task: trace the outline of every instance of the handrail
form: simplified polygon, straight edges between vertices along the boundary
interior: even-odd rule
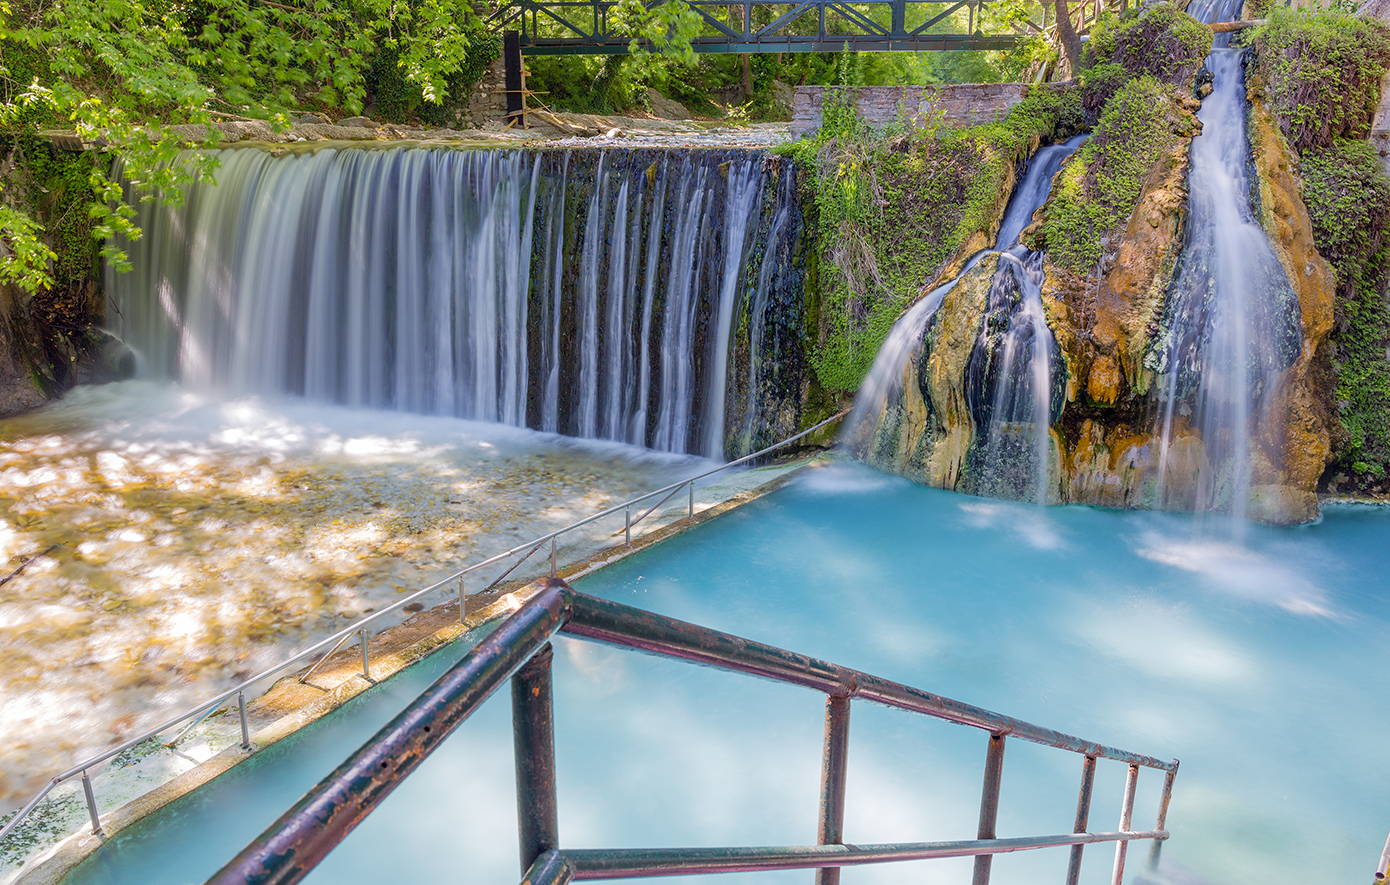
[[[500,686],[511,678],[515,737],[519,831],[524,882],[564,884],[572,879],[599,879],[801,868],[821,869],[817,882],[836,882],[840,866],[930,858],[975,856],[975,885],[987,885],[992,854],[1072,845],[1068,885],[1078,882],[1082,846],[1102,842],[1117,843],[1112,885],[1121,885],[1128,841],[1167,840],[1166,815],[1178,764],[1101,745],[824,661],[577,592],[555,576],[543,588],[212,877],[207,885],[242,885],[249,882],[298,883]],[[552,636],[560,633],[811,688],[827,695],[819,846],[559,851],[550,670]],[[858,698],[985,730],[989,736],[979,834],[975,840],[884,845],[844,845],[841,840],[850,699]],[[1071,834],[1000,839],[995,835],[1005,738],[1013,737],[1082,754],[1085,760],[1075,830]],[[1101,757],[1129,765],[1118,832],[1091,833],[1087,826],[1096,759]],[[1138,774],[1142,766],[1166,773],[1153,830],[1130,829]]]
[[[1390,871],[1390,836],[1388,836],[1375,873],[1374,882],[1378,884],[1386,881],[1387,875],[1387,871]]]
[[[315,663],[316,667],[358,631],[430,593],[458,581],[460,597],[460,620],[464,618],[462,578],[528,550],[527,557],[549,541],[552,546],[552,573],[554,566],[555,541],[561,536],[603,518],[625,511],[628,515],[627,543],[631,543],[630,535],[631,525],[630,511],[633,506],[663,493],[678,491],[687,484],[691,490],[690,516],[694,516],[693,491],[696,481],[741,465],[789,445],[844,417],[850,410],[843,410],[806,430],[745,456],[613,506],[460,570],[373,613],[363,617],[287,659],[256,674],[214,697],[115,747],[82,762],[54,777],[0,829],[1,841],[56,787],[77,777],[82,777],[94,834],[100,834],[100,819],[87,771],[188,720],[213,712],[257,683],[301,662],[334,643],[333,648]],[[247,730],[244,704],[240,704],[242,732]],[[367,659],[364,640],[364,664]],[[182,733],[169,744],[182,738]]]

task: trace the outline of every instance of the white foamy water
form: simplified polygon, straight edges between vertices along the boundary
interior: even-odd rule
[[[27,416],[0,421],[0,579],[28,564],[0,588],[0,713],[7,739],[0,748],[0,807],[14,807],[53,775],[278,661],[357,617],[447,574],[620,501],[697,472],[710,462],[463,420],[250,398],[220,401],[162,383],[129,382],[75,390],[61,402]],[[570,556],[611,542],[615,525],[601,524],[570,542]],[[481,575],[469,585],[480,590],[493,575]]]

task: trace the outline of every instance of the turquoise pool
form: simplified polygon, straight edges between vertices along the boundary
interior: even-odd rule
[[[576,583],[578,589],[831,660],[1125,749],[1181,760],[1160,871],[1146,872],[1138,849],[1128,881],[1310,883],[1369,881],[1390,823],[1390,759],[1382,750],[1390,728],[1386,665],[1390,510],[1333,505],[1317,525],[1292,529],[1249,527],[1240,546],[1225,542],[1203,518],[1076,507],[1041,509],[930,490],[848,463],[812,471],[787,488]],[[814,842],[823,698],[811,692],[562,638],[556,642],[556,730],[562,843],[570,847],[799,844]],[[495,697],[328,858],[308,881],[318,883],[518,881],[509,707],[505,694]],[[467,649],[465,640],[108,842],[68,883],[193,883],[205,879]],[[980,732],[857,703],[852,714],[846,842],[881,842],[973,837],[986,742]],[[1080,758],[1012,741],[1005,755],[1000,836],[1070,830]],[[847,869],[845,883],[969,881],[970,860]],[[1056,850],[996,858],[995,881],[1062,881],[1067,852]],[[1123,768],[1101,763],[1091,828],[1112,830],[1118,818]],[[1135,824],[1150,825],[1160,777],[1142,774]],[[1108,882],[1112,852],[1091,848],[1082,881]],[[740,877],[806,883],[809,872]]]

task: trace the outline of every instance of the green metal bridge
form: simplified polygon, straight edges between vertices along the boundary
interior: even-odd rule
[[[710,0],[687,0],[703,26],[691,44],[696,53],[754,53],[859,51],[996,50],[1013,48],[1021,35],[980,33],[980,13],[987,4],[981,0],[872,0],[852,3],[839,0],[743,0],[733,3]],[[621,24],[617,0],[510,0],[488,19],[491,29],[518,33],[520,51],[525,55],[626,54],[633,38]],[[941,33],[941,29],[958,29],[964,17],[965,33]],[[660,5],[665,0],[646,0],[648,10]]]

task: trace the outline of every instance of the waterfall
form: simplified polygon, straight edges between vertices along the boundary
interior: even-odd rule
[[[720,458],[735,453],[749,436],[743,414],[756,414],[759,383],[730,375],[732,354],[763,346],[763,330],[735,322],[754,304],[765,304],[772,277],[759,261],[799,237],[800,215],[787,207],[795,192],[770,186],[765,154],[748,151],[584,150],[566,151],[471,150],[404,146],[385,150],[327,148],[278,156],[256,149],[217,150],[218,184],[189,186],[181,208],[138,203],[143,237],[125,246],[135,269],[107,277],[115,331],[141,355],[144,371],[193,386],[237,394],[293,395],[354,406],[456,416]],[[725,432],[734,387],[741,411],[732,435]]]
[[[1214,87],[1199,111],[1203,131],[1192,143],[1189,179],[1190,207],[1186,238],[1164,311],[1162,330],[1151,359],[1159,374],[1160,440],[1157,505],[1227,510],[1238,524],[1244,519],[1252,472],[1252,447],[1258,430],[1270,424],[1269,406],[1280,373],[1294,362],[1301,348],[1301,313],[1282,267],[1252,209],[1242,51],[1216,47],[1205,61]],[[1203,455],[1196,476],[1179,476],[1174,442],[1193,431],[1200,437]],[[1206,22],[1233,16],[1239,3],[1207,2],[1189,11]]]
[[[1054,376],[1059,370],[1056,344],[1046,324],[1041,297],[1042,255],[1018,245],[1019,236],[1047,197],[1055,174],[1086,137],[1081,136],[1038,150],[1010,197],[993,249],[973,254],[956,277],[926,294],[903,314],[891,330],[856,398],[848,424],[851,452],[872,463],[898,444],[895,438],[909,373],[924,355],[925,341],[939,307],[961,280],[990,254],[999,255],[991,283],[987,311],[970,356],[965,394],[977,433],[969,458],[967,483],[975,493],[1047,503],[1051,443],[1049,427],[1060,407]]]

